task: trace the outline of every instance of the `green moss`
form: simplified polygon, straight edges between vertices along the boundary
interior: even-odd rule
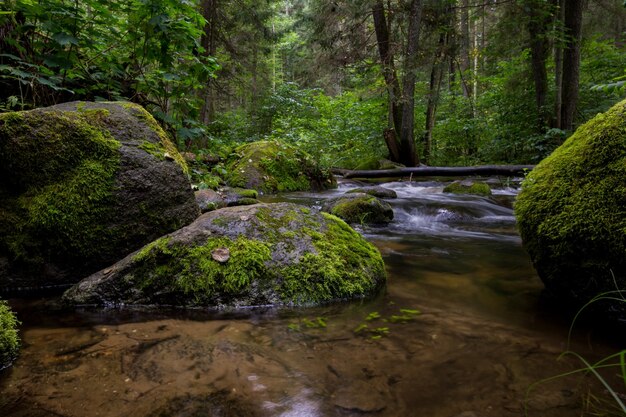
[[[307,154],[289,145],[274,141],[263,141],[243,145],[237,148],[228,166],[227,182],[233,187],[250,188],[255,188],[268,193],[330,188],[336,185],[331,174],[323,171]]]
[[[196,302],[201,303],[214,296],[237,295],[247,291],[252,281],[263,278],[269,274],[265,263],[271,259],[269,246],[267,243],[239,236],[235,241],[225,237],[209,238],[204,244],[191,247],[178,245],[167,238],[160,239],[145,247],[133,257],[133,262],[140,264],[136,275],[139,287],[144,289],[149,288],[153,292],[169,286],[173,291],[193,296]],[[212,252],[219,248],[223,248],[229,250],[230,258],[225,262],[219,262],[213,259]]]
[[[234,193],[241,197],[245,198],[256,199],[258,198],[258,193],[256,190],[248,189],[233,189]]]
[[[6,301],[0,301],[0,370],[10,365],[10,364],[17,356],[20,344],[17,327],[19,323],[14,314],[11,310]]]
[[[335,216],[326,213],[322,213],[328,222],[326,230],[321,233],[315,231],[310,235],[317,253],[307,253],[300,258],[299,262],[282,270],[283,282],[279,289],[281,296],[284,300],[298,304],[305,304],[325,302],[338,299],[348,299],[373,293],[384,279],[385,273],[383,260],[378,250],[343,221]]]
[[[107,131],[98,128],[90,114],[77,114],[73,112],[31,112],[0,114],[0,176],[8,180],[4,183],[6,193],[1,204],[7,210],[17,214],[19,220],[11,225],[1,224],[11,220],[6,218],[0,219],[0,229],[11,232],[0,237],[0,246],[7,248],[12,257],[35,262],[51,253],[70,253],[76,258],[90,255],[95,248],[103,248],[102,243],[107,244],[109,232],[101,227],[102,220],[112,215],[111,204],[116,172],[119,166],[119,142],[113,139]],[[40,246],[42,241],[46,242],[46,250]]]
[[[539,274],[547,287],[564,296],[575,298],[583,302],[601,292],[626,288],[626,101],[622,101],[605,113],[597,116],[579,128],[565,143],[539,164],[525,179],[515,205],[515,211],[521,236]],[[618,282],[613,282],[613,275]]]
[[[351,198],[340,199],[337,204],[333,205],[330,211],[335,216],[339,217],[349,223],[364,224],[384,224],[393,221],[393,211],[389,204],[373,196],[368,195]]]
[[[149,112],[139,105],[128,102],[119,102],[118,104],[131,111],[134,116],[143,121],[159,136],[162,147],[165,151],[164,156],[165,158],[165,153],[175,161],[181,168],[185,174],[189,176],[189,168],[184,158],[178,151],[176,147],[167,134]],[[150,153],[152,153],[146,149],[142,148],[143,144],[139,147]]]
[[[447,193],[462,194],[468,194],[486,196],[491,196],[492,194],[491,190],[488,184],[481,182],[477,182],[471,181],[468,185],[462,181],[455,181],[444,188],[443,192]]]
[[[165,149],[159,144],[153,143],[148,141],[144,141],[139,145],[139,149],[141,149],[152,155],[161,161],[165,160]]]

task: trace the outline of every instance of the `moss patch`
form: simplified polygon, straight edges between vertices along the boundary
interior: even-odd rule
[[[380,281],[372,277],[384,277],[385,273],[383,260],[377,249],[338,217],[325,213],[321,213],[327,221],[326,228],[322,233],[312,231],[308,232],[317,251],[304,254],[296,264],[285,268],[280,272],[283,278],[279,291],[284,300],[298,304],[302,304],[326,302],[337,299],[348,299],[357,296],[374,292],[380,286]]]
[[[0,301],[0,370],[10,365],[12,361],[16,358],[19,350],[20,342],[17,327],[19,323],[17,319],[5,301]]]
[[[171,291],[193,296],[194,303],[203,304],[217,296],[222,297],[247,291],[252,281],[268,273],[265,263],[270,259],[270,250],[266,243],[241,236],[234,240],[224,237],[210,238],[200,245],[190,247],[170,242],[170,238],[162,238],[145,247],[133,257],[133,261],[140,264],[137,274],[139,288],[153,292],[160,291],[167,287]],[[227,249],[231,257],[225,262],[219,262],[212,258],[212,252],[217,249]]]
[[[229,163],[228,168],[227,182],[234,187],[251,188],[268,193],[330,188],[337,185],[330,173],[323,170],[314,162],[310,156],[294,147],[275,141],[264,141],[243,145],[237,148]]]
[[[144,122],[160,137],[160,146],[153,144],[147,145],[146,143],[142,143],[139,147],[156,156],[162,155],[162,158],[169,157],[175,161],[181,168],[184,173],[188,176],[190,175],[189,168],[183,156],[178,151],[176,147],[165,131],[161,127],[151,114],[141,106],[134,103],[126,102],[120,102],[116,104],[119,104],[130,111],[135,117]]]
[[[491,190],[488,184],[483,182],[471,181],[455,181],[444,188],[443,192],[447,193],[462,194],[467,194],[485,196],[491,196],[492,194]]]
[[[332,214],[344,220],[349,223],[358,224],[385,224],[393,221],[393,211],[390,205],[384,201],[372,195],[354,193],[330,201],[325,204],[323,210]]]
[[[84,112],[80,114],[60,111],[54,112],[31,111],[31,112],[0,114],[0,176],[7,179],[0,188],[5,188],[0,203],[2,209],[12,212],[14,217],[0,218],[0,229],[10,231],[0,237],[0,249],[4,248],[13,259],[22,259],[31,262],[52,253],[73,253],[77,258],[90,255],[93,248],[107,242],[108,232],[99,225],[112,214],[110,208],[116,172],[119,166],[119,143],[111,137],[106,130],[98,128],[103,112]],[[41,245],[41,241],[46,241],[46,250]]]
[[[622,101],[604,114],[600,114],[579,128],[565,143],[539,164],[527,177],[515,204],[515,212],[524,246],[529,253],[540,276],[548,288],[562,297],[584,302],[602,292],[626,288],[626,101]],[[617,282],[613,282],[613,274]]]

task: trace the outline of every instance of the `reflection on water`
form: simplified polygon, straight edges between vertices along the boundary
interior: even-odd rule
[[[511,207],[516,191],[503,186],[493,199],[442,194],[443,183],[432,182],[384,184],[398,193],[399,198],[392,201],[396,220],[385,228],[359,228],[381,250],[390,276],[386,291],[374,299],[307,309],[257,309],[229,312],[193,311],[82,310],[73,313],[55,309],[49,302],[11,300],[24,324],[22,334],[24,345],[17,364],[0,376],[0,416],[325,416],[420,416],[443,417],[522,416],[527,406],[529,416],[578,416],[586,386],[577,379],[560,379],[540,387],[526,399],[527,388],[534,382],[578,366],[573,360],[555,360],[565,348],[567,325],[555,318],[539,303],[541,287],[517,236]],[[318,207],[323,200],[357,186],[353,183],[343,183],[339,190],[318,194],[294,193],[280,198]],[[574,349],[597,358],[610,351],[610,347],[575,340]]]

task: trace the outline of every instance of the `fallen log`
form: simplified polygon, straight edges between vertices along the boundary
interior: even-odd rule
[[[344,178],[391,178],[415,176],[445,176],[450,177],[475,175],[480,176],[502,175],[507,176],[520,176],[533,169],[535,165],[484,165],[482,166],[460,167],[425,167],[402,168],[382,170],[357,170],[344,172]]]

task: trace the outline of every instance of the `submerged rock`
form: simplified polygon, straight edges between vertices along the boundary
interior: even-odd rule
[[[524,246],[530,255],[537,271],[548,290],[557,297],[582,304],[607,291],[626,290],[626,101],[622,101],[604,114],[600,114],[582,126],[548,157],[538,164],[525,180],[515,205],[515,212]],[[626,302],[616,301],[611,304],[607,301],[601,301],[605,311],[616,309],[623,320]]]
[[[63,299],[71,304],[121,304],[201,306],[308,305],[336,300],[363,297],[373,293],[385,283],[384,265],[377,249],[337,217],[290,203],[277,203],[227,208],[205,213],[190,225],[153,242],[114,265],[87,278],[66,292]]]
[[[0,301],[0,370],[8,367],[17,356],[20,344],[17,328],[18,322],[14,314],[5,301]]]
[[[484,182],[468,180],[464,180],[462,181],[456,181],[448,185],[444,188],[443,192],[447,193],[462,194],[468,194],[486,196],[491,196],[492,194],[491,190],[488,184]]]
[[[397,198],[397,193],[393,190],[379,186],[372,186],[368,187],[357,188],[349,191],[348,190],[347,194],[354,193],[363,193],[374,196],[379,198],[388,199],[393,199]]]
[[[393,210],[388,203],[374,196],[363,193],[352,193],[327,200],[323,205],[322,210],[337,216],[349,223],[358,224],[385,224],[390,223],[393,219]]]
[[[75,102],[29,111],[0,114],[0,197],[0,266],[0,288],[33,287],[72,283],[93,272],[120,259],[143,245],[194,220],[200,214],[186,175],[187,168],[184,161],[170,140],[149,113],[139,106],[131,103],[96,103]]]
[[[227,183],[231,186],[252,189],[267,193],[294,191],[320,190],[336,187],[336,182],[333,176],[329,171],[323,170],[312,159],[309,155],[292,146],[275,141],[261,141],[242,145],[236,149],[228,167]]]

